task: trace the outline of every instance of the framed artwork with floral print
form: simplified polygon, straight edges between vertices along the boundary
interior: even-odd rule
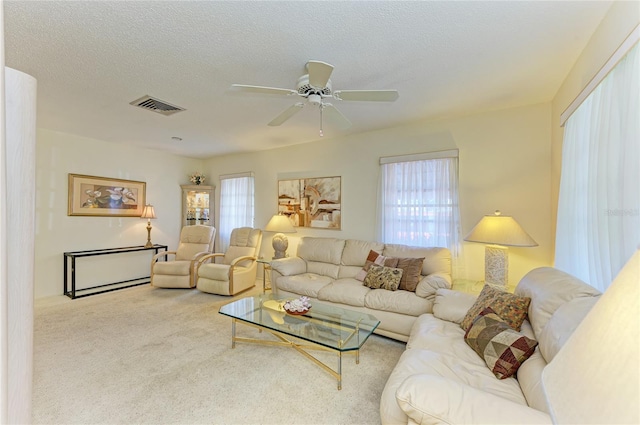
[[[69,174],[68,216],[105,216],[128,217],[140,217],[145,206],[146,188],[146,182],[73,174]]]

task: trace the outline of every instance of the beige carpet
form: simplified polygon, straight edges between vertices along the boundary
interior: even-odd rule
[[[99,423],[122,424],[142,423],[155,424],[177,423],[240,424],[372,424],[380,423],[379,408],[380,395],[388,377],[404,348],[404,343],[373,335],[361,351],[360,365],[356,365],[354,355],[343,358],[343,389],[338,391],[333,377],[291,349],[245,344],[230,348],[230,319],[218,313],[219,306],[233,299],[192,290],[157,289],[146,285],[80,299],[36,303],[35,317],[33,422],[39,424],[90,424]],[[273,338],[254,329],[238,325],[238,335],[264,338]],[[319,353],[331,365],[337,365],[336,354]]]

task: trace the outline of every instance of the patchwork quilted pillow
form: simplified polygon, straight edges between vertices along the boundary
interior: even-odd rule
[[[373,289],[384,289],[394,291],[398,289],[401,279],[403,273],[402,269],[382,266],[372,264],[367,273],[364,280],[364,285]]]
[[[464,337],[465,341],[484,361],[498,379],[504,379],[514,375],[522,363],[533,354],[538,343],[511,328],[492,308],[487,307],[480,313],[466,332]]]
[[[528,297],[521,297],[494,287],[490,285],[485,285],[472,307],[468,311],[461,323],[461,327],[466,331],[481,312],[487,307],[491,307],[496,313],[501,318],[515,330],[519,332],[523,321],[526,319],[529,305],[532,300]]]
[[[364,281],[368,271],[372,264],[390,267],[396,267],[398,262],[397,258],[390,257],[386,257],[375,251],[371,250],[368,255],[364,266],[362,270],[357,273],[355,277],[357,280]]]

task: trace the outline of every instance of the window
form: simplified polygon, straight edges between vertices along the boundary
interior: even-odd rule
[[[220,176],[221,181],[220,196],[220,227],[219,231],[220,241],[220,251],[225,251],[229,244],[231,231],[236,228],[241,227],[254,227],[254,178],[253,173],[237,174]]]
[[[576,276],[603,292],[638,247],[640,242],[640,117],[640,48],[636,44],[566,121],[563,145],[561,178],[557,222],[555,266]]]
[[[381,158],[380,206],[379,239],[386,243],[396,243],[427,247],[448,247],[456,257],[460,241],[460,225],[458,199],[458,150],[452,150],[427,154]]]

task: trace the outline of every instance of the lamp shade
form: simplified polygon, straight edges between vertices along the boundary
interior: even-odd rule
[[[156,219],[155,211],[153,206],[149,204],[146,204],[144,208],[142,213],[141,218],[150,219]]]
[[[501,215],[500,211],[496,211],[493,215],[485,215],[464,239],[466,241],[507,246],[526,247],[532,247],[538,245],[534,239],[523,229],[513,217]]]
[[[264,229],[266,231],[280,233],[296,233],[295,229],[292,225],[288,217],[284,215],[274,215],[270,220]]]

